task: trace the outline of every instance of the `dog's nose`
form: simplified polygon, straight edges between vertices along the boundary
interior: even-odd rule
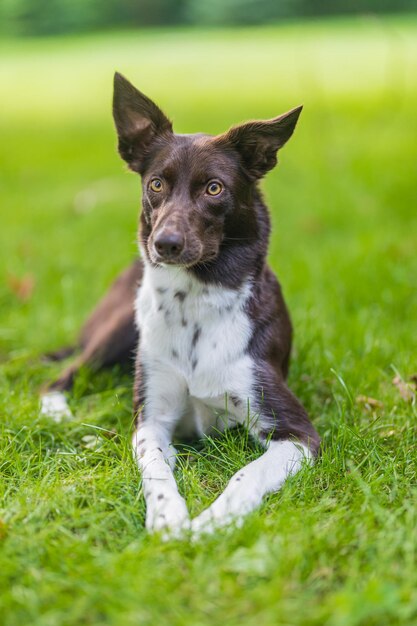
[[[181,233],[177,232],[167,232],[161,231],[157,236],[154,241],[154,245],[157,252],[161,257],[168,259],[174,259],[179,256],[182,251],[184,247],[184,237]]]

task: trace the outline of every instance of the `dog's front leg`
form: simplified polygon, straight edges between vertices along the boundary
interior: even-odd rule
[[[146,503],[146,528],[151,532],[162,531],[166,536],[178,534],[181,530],[189,526],[189,516],[185,501],[180,494],[173,474],[176,451],[171,442],[175,426],[181,417],[186,400],[187,390],[182,379],[160,365],[155,365],[151,368],[154,372],[139,383],[137,374],[136,389],[140,389],[135,403],[138,407],[138,426],[133,437],[133,448],[142,476],[143,491]]]
[[[278,491],[289,476],[299,471],[304,459],[312,460],[317,453],[320,440],[303,407],[279,376],[266,363],[262,372],[262,385],[259,385],[257,394],[252,396],[251,405],[259,409],[259,418],[252,430],[266,449],[263,455],[236,473],[229,482],[225,490],[209,508],[192,521],[192,529],[195,533],[208,532],[219,526],[224,526],[233,521],[240,523],[245,515],[260,505],[265,494]]]
[[[133,447],[142,475],[143,490],[146,502],[146,528],[150,531],[162,531],[166,534],[173,534],[188,526],[188,513],[185,501],[179,493],[173,473],[175,462],[175,450],[171,444],[169,435],[161,424],[145,424],[139,426],[133,437]]]
[[[196,534],[213,531],[217,527],[225,526],[233,522],[239,525],[245,516],[260,505],[265,495],[279,490],[288,476],[297,472],[301,467],[304,458],[310,459],[311,455],[306,447],[287,440],[285,441],[270,441],[263,455],[240,470],[232,477],[223,493],[218,497],[212,505],[191,522],[192,529]]]

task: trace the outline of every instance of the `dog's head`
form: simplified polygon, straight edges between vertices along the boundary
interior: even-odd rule
[[[115,73],[113,111],[119,142],[119,153],[133,171],[141,174],[143,189],[142,197],[141,238],[146,256],[153,264],[170,264],[191,267],[208,264],[217,258],[223,242],[243,240],[256,234],[257,225],[253,207],[253,196],[257,181],[277,163],[277,151],[285,144],[292,134],[301,111],[301,106],[270,120],[249,122],[233,128],[224,134],[213,136],[203,134],[183,135],[174,134],[171,122],[155,104],[120,75]]]

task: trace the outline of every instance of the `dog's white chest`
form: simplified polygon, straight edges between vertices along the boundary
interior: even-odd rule
[[[146,265],[142,284],[138,292],[136,303],[136,319],[140,334],[140,354],[145,363],[152,363],[152,368],[157,368],[159,363],[166,368],[167,364],[183,376],[187,384],[190,396],[204,400],[214,405],[219,402],[224,404],[224,394],[244,395],[250,389],[252,374],[252,362],[246,351],[251,334],[251,321],[245,310],[245,305],[250,294],[250,285],[246,284],[237,291],[216,286],[204,286],[183,270],[176,268],[156,268]]]

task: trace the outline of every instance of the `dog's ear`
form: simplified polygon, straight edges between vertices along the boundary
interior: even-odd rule
[[[137,89],[126,79],[120,74],[116,72],[114,78],[113,114],[118,136],[118,149],[121,156],[128,164],[131,169],[141,173],[143,168],[143,164],[151,145],[157,137],[172,134],[172,124],[155,103]]]
[[[273,119],[249,122],[232,128],[226,133],[215,139],[232,146],[240,154],[244,168],[249,176],[254,179],[259,179],[275,166],[277,162],[277,151],[284,146],[291,136],[303,107],[299,106]]]

